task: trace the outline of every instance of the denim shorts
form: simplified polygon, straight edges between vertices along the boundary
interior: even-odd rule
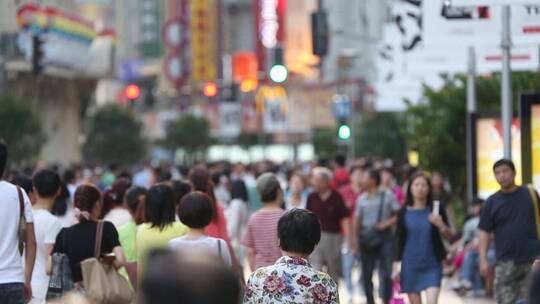
[[[0,284],[0,303],[5,304],[25,304],[24,291],[24,283],[8,283],[6,284]]]

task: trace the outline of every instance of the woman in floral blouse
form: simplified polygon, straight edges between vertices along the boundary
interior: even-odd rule
[[[308,263],[308,258],[320,240],[321,234],[321,229],[319,221],[316,215],[309,211],[301,209],[293,209],[282,216],[278,223],[278,235],[283,256],[273,265],[259,269],[250,276],[245,290],[244,303],[299,303],[330,304],[339,303],[338,287],[335,281],[327,274],[316,270]]]

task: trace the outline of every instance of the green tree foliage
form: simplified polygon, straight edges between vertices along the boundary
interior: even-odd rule
[[[325,129],[318,129],[314,131],[312,138],[312,143],[317,157],[322,159],[323,158],[329,158],[334,157],[338,150],[337,141],[337,128],[327,128]]]
[[[142,126],[135,118],[133,114],[127,110],[114,105],[110,105],[102,108],[89,118],[86,135],[86,142],[83,149],[85,158],[88,161],[105,164],[129,165],[144,159],[145,155],[145,142],[141,133]]]
[[[443,76],[445,84],[439,91],[427,86],[424,89],[425,103],[410,106],[406,112],[406,136],[409,148],[419,151],[421,167],[427,170],[438,170],[449,177],[457,193],[463,193],[466,181],[466,77],[462,75],[455,76]],[[485,115],[500,115],[500,73],[484,77],[478,77],[476,85],[477,90],[478,112]],[[514,116],[518,114],[517,109],[519,105],[519,93],[525,91],[540,91],[540,74],[532,72],[517,72],[512,74]]]
[[[188,154],[192,156],[205,151],[212,143],[212,139],[210,135],[210,129],[211,127],[209,121],[205,118],[195,116],[191,114],[186,114],[169,124],[167,128],[167,133],[165,141],[165,146],[174,151],[177,149],[183,149]]]
[[[365,114],[355,128],[356,150],[357,156],[378,156],[392,159],[398,163],[403,163],[406,159],[407,152],[405,138],[402,131],[402,123],[399,114],[390,112],[375,112]]]
[[[24,102],[12,96],[4,95],[0,95],[0,137],[6,141],[9,147],[9,158],[11,162],[18,164],[22,162],[35,160],[38,156],[45,139],[40,123],[38,115]]]

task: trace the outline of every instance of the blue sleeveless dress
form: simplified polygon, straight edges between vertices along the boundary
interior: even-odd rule
[[[416,210],[409,208],[405,214],[406,241],[402,259],[401,278],[401,283],[402,291],[406,293],[417,293],[431,287],[441,287],[442,267],[436,256],[432,240],[432,227],[428,219],[430,213],[429,209]]]

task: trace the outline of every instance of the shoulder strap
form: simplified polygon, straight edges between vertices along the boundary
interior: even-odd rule
[[[222,254],[221,241],[222,240],[218,239],[217,238],[218,248],[219,257],[222,258]]]
[[[527,187],[529,191],[531,197],[531,201],[533,205],[536,225],[536,230],[538,239],[540,240],[540,209],[537,194],[535,190],[532,185],[528,184]]]
[[[379,207],[378,212],[377,219],[377,223],[379,223],[381,221],[382,217],[382,212],[384,203],[385,195],[385,190],[381,191],[381,195]]]
[[[98,258],[101,254],[101,247],[103,234],[103,230],[104,222],[102,221],[98,221],[97,224],[96,230],[95,249],[95,257]]]
[[[24,200],[22,191],[20,187],[18,186],[16,186],[17,189],[19,202],[20,216],[22,219],[24,216],[25,211],[24,204]]]

